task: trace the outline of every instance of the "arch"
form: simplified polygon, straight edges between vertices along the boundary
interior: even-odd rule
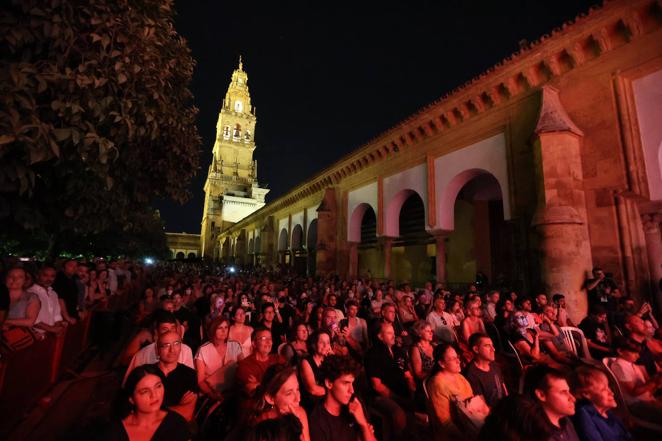
[[[185,258],[185,253],[181,251],[180,251],[176,253],[176,259],[179,260],[184,260]]]
[[[306,241],[307,247],[309,251],[313,251],[317,249],[317,228],[318,220],[314,218],[310,223],[308,228]]]
[[[190,259],[195,259],[197,257],[195,252],[189,252],[187,258]]]
[[[288,234],[287,229],[283,228],[281,230],[279,234],[278,245],[278,251],[284,251],[288,249]]]
[[[426,209],[424,199],[417,191],[407,188],[400,191],[393,196],[389,202],[385,211],[384,222],[384,235],[390,237],[396,237],[400,236],[400,214],[402,207],[407,200],[414,195],[419,198],[424,207],[424,212]]]
[[[294,227],[292,231],[291,244],[291,250],[299,250],[303,248],[303,230],[301,225],[297,223]]]
[[[350,222],[348,234],[348,241],[353,242],[361,242],[361,238],[362,224],[366,213],[371,212],[374,217],[375,212],[371,205],[367,203],[359,203],[354,209],[350,217]]]
[[[501,184],[497,178],[491,173],[483,169],[475,168],[462,171],[450,180],[440,197],[440,215],[439,224],[442,230],[453,230],[455,226],[454,223],[454,208],[457,197],[461,190],[474,179],[481,177],[488,177],[498,187],[498,198],[493,195],[484,195],[483,199],[490,200],[501,199],[503,194]]]

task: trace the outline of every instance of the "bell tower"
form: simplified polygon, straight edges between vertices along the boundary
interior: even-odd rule
[[[212,160],[204,187],[205,199],[201,227],[201,243],[202,257],[216,259],[220,257],[217,252],[220,248],[216,242],[217,233],[247,216],[265,205],[265,197],[269,190],[259,187],[257,179],[257,161],[253,160],[253,153],[256,147],[254,136],[256,121],[256,112],[252,105],[247,82],[248,78],[240,55],[238,67],[234,71],[218,116]]]

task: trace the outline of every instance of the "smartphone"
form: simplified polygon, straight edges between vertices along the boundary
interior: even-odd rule
[[[340,320],[339,326],[341,331],[349,326],[348,324],[348,320],[347,318]]]

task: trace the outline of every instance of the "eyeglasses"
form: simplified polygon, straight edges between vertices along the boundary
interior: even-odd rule
[[[158,345],[159,349],[167,349],[180,347],[182,343],[181,341],[173,341],[175,342],[167,343],[162,343]]]

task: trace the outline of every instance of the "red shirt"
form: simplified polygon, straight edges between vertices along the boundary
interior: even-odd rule
[[[285,360],[279,354],[270,354],[266,361],[258,361],[255,356],[255,354],[252,354],[239,362],[236,374],[236,382],[245,392],[245,386],[248,382],[250,375],[254,376],[257,381],[261,382],[266,370],[272,365],[280,363],[285,363]]]

